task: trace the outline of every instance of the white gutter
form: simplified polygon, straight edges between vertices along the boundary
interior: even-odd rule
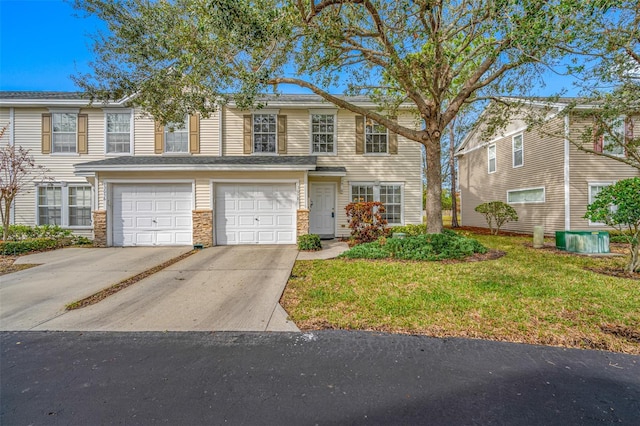
[[[571,230],[571,220],[570,216],[571,212],[570,205],[570,139],[569,141],[570,123],[569,114],[566,114],[564,118],[564,183],[564,213],[565,217],[564,224],[565,230]]]
[[[328,172],[312,170],[313,171],[309,171],[309,176],[324,177],[344,177],[347,175],[346,172]]]
[[[54,107],[89,107],[89,106],[98,108],[111,107],[117,107],[122,106],[119,102],[106,102],[108,103],[96,102],[92,104],[89,100],[69,99],[0,99],[0,106],[7,107],[35,107],[39,106]]]
[[[218,145],[218,150],[219,148],[218,156],[223,156],[223,121],[224,105],[221,104],[219,105],[218,116],[219,133],[218,138],[219,136]]]
[[[119,165],[88,166],[76,165],[74,174],[78,176],[93,176],[97,172],[122,172],[165,171],[306,171],[315,170],[316,165],[297,166],[285,165],[261,165],[253,167],[245,165],[194,165],[190,166],[178,165],[131,165],[127,166]]]

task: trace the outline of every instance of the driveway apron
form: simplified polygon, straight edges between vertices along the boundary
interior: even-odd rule
[[[205,249],[117,293],[94,305],[70,312],[38,326],[38,330],[180,331],[248,331],[297,330],[293,324],[287,321],[278,303],[298,253],[295,246],[221,246]]]
[[[91,295],[103,289],[189,251],[190,247],[138,247],[134,248],[69,248],[20,257],[16,263],[41,265],[36,267],[6,275],[0,276],[0,330],[30,330],[65,313],[64,309],[66,304]]]

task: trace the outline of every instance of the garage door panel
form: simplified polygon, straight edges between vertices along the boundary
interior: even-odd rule
[[[278,227],[279,226],[289,226],[293,225],[293,219],[291,215],[278,215],[276,218]]]
[[[192,184],[147,184],[133,185],[121,184],[113,187],[113,244],[126,246],[137,245],[190,245],[192,241]]]
[[[217,184],[215,192],[216,244],[262,244],[295,243],[295,214],[297,206],[296,184]]]

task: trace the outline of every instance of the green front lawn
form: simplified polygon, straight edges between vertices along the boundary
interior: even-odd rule
[[[531,237],[515,237],[471,235],[487,247],[507,252],[505,256],[496,260],[457,263],[374,260],[297,261],[281,302],[294,322],[302,329],[337,328],[424,334],[441,337],[455,336],[608,350],[640,354],[640,280],[612,277],[589,271],[584,268],[623,267],[627,258],[593,258],[560,253],[552,249],[534,249],[525,245],[531,241]]]

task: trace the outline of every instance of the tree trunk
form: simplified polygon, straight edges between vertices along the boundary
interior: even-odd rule
[[[640,272],[640,243],[636,243],[631,245],[631,258],[627,270],[628,273]]]
[[[1,205],[2,211],[2,223],[3,231],[2,240],[7,241],[9,232],[10,214],[12,201],[12,199],[10,203],[9,200],[3,199],[2,207]]]
[[[440,137],[433,137],[425,142],[426,160],[427,197],[426,207],[427,223],[427,233],[442,233],[443,229],[442,216],[442,202],[441,198],[442,194],[441,157],[441,146]]]
[[[455,152],[455,119],[451,122],[450,129],[450,141],[449,152],[450,156],[449,159],[449,163],[451,182],[451,187],[450,192],[452,199],[452,220],[451,224],[452,228],[456,228],[460,226],[457,219],[457,208],[456,185],[456,181],[455,158],[454,156]]]

